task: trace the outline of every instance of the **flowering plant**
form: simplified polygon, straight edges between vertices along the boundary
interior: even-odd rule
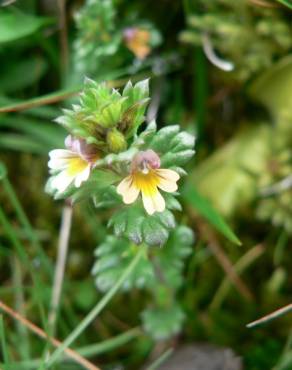
[[[177,199],[178,182],[182,176],[186,174],[182,167],[194,154],[194,137],[186,132],[181,131],[178,125],[167,126],[158,130],[155,121],[148,124],[145,130],[140,131],[141,124],[145,121],[145,112],[149,99],[148,79],[134,84],[128,82],[122,92],[110,88],[105,84],[98,84],[87,78],[79,103],[74,105],[72,110],[64,110],[64,114],[56,120],[68,130],[69,134],[65,141],[66,149],[56,149],[49,152],[50,159],[48,165],[52,174],[47,184],[47,190],[57,199],[70,199],[72,203],[91,198],[96,208],[106,208],[114,211],[107,224],[113,229],[114,236],[108,236],[102,245],[97,248],[97,260],[93,270],[98,288],[104,290],[112,286],[128,258],[136,254],[139,249],[145,248],[144,258],[124,283],[124,288],[135,287],[151,289],[154,293],[156,309],[178,319],[165,321],[167,328],[153,325],[153,311],[145,311],[142,316],[146,327],[156,338],[164,338],[178,331],[182,322],[183,314],[178,306],[173,306],[174,293],[179,286],[183,260],[190,252],[190,247],[193,238],[191,230],[185,226],[177,226],[173,212],[182,209]],[[165,245],[164,249],[149,248],[147,247]],[[164,292],[161,299],[161,288]]]

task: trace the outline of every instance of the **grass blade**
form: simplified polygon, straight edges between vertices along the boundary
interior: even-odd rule
[[[292,311],[292,303],[290,304],[289,304],[261,318],[246,325],[248,329],[249,328],[252,328],[258,325],[266,323]]]
[[[0,178],[0,182],[2,179],[2,184],[5,191],[11,203],[14,208],[19,221],[21,225],[22,225],[27,236],[34,247],[37,253],[40,257],[44,265],[48,272],[52,275],[52,266],[49,260],[44,252],[42,247],[38,240],[38,238],[32,227],[28,218],[7,176],[7,172],[5,167],[0,161],[0,168],[1,166],[0,172],[4,174]]]
[[[275,0],[277,1],[283,5],[284,5],[289,8],[292,9],[292,1],[290,0]]]
[[[6,365],[8,365],[10,361],[9,360],[8,348],[7,346],[5,333],[3,317],[1,314],[0,319],[0,329],[1,343],[3,358],[5,366]]]
[[[149,370],[154,370],[158,369],[159,366],[172,354],[173,350],[173,348],[171,348],[166,351],[157,359],[146,369]]]
[[[213,226],[229,240],[237,245],[241,245],[241,242],[225,221],[217,211],[213,207],[206,198],[200,195],[193,184],[192,184],[185,187],[182,192],[182,195],[185,201],[192,206],[195,211],[196,211],[202,216]]]

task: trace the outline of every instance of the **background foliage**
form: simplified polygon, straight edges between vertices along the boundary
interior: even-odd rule
[[[71,108],[86,76],[98,82],[107,80],[113,87],[124,87],[129,78],[134,82],[150,77],[150,102],[142,95],[136,119],[147,104],[147,123],[157,116],[159,134],[151,145],[165,152],[163,165],[179,167],[192,155],[188,132],[196,135],[196,155],[189,164],[181,191],[182,209],[174,196],[166,218],[170,224],[170,237],[164,248],[152,247],[150,260],[144,256],[105,310],[78,338],[71,347],[104,369],[136,369],[150,363],[171,346],[203,341],[232,348],[242,357],[245,369],[292,369],[291,313],[256,329],[247,329],[245,324],[291,302],[292,164],[292,61],[291,2],[284,0],[127,1],[123,0],[51,1],[0,1],[0,187],[0,279],[0,300],[46,330],[61,217],[64,207],[62,199],[55,203],[44,191],[47,176],[47,152],[63,145],[66,130],[52,121],[60,115],[61,108]],[[106,236],[109,211],[106,205],[115,201],[109,189],[97,212],[82,193],[74,209],[70,246],[56,335],[61,340],[67,337],[120,276],[135,254],[130,241]],[[9,369],[37,369],[48,350],[47,343],[27,331],[19,321],[2,314],[0,322],[2,364],[10,364]],[[176,147],[177,124],[182,125],[185,147]],[[79,364],[58,362],[56,369],[80,369]],[[154,280],[155,260],[163,267],[161,281]],[[116,214],[113,228],[120,229],[123,218],[122,212]],[[141,230],[128,230],[129,237],[133,242]],[[101,173],[107,187],[115,180]],[[176,228],[170,211],[182,225]],[[139,205],[133,211],[133,218],[139,217]],[[94,187],[97,181],[93,180],[86,185]]]

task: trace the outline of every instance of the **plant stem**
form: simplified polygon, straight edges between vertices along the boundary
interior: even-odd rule
[[[20,111],[30,109],[41,106],[50,104],[54,104],[61,101],[65,100],[79,94],[82,90],[82,85],[78,85],[69,89],[66,89],[55,92],[49,94],[26,100],[26,101],[10,104],[6,106],[0,107],[0,113]],[[108,81],[107,82],[108,86],[117,88],[122,86],[126,84],[129,78],[124,78]],[[131,79],[133,82],[138,81],[143,78],[149,77],[149,71],[147,74],[145,73],[138,74],[138,75]]]
[[[53,288],[52,293],[50,313],[49,312],[48,322],[51,336],[55,336],[55,329],[57,317],[58,309],[61,297],[65,268],[67,257],[68,247],[71,228],[72,218],[72,207],[68,204],[66,204],[63,209],[62,216],[58,245],[58,252],[55,272]]]
[[[117,292],[124,282],[135,268],[138,263],[144,254],[144,248],[140,247],[141,248],[137,254],[124,272],[121,276],[116,283],[108,292],[97,304],[89,313],[83,320],[75,329],[56,350],[47,361],[45,365],[45,369],[51,367],[61,355],[65,349],[69,347],[77,338],[96,318],[104,308]]]

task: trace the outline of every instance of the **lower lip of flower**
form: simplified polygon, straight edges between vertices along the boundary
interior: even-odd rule
[[[157,186],[159,183],[159,177],[155,172],[155,171],[147,169],[147,170],[146,174],[144,171],[140,172],[135,172],[137,173],[132,174],[133,182],[136,187],[144,193],[151,195],[155,194],[157,191]]]
[[[69,176],[75,176],[79,173],[83,171],[88,165],[88,162],[83,159],[80,157],[76,157],[71,159],[67,170]]]

